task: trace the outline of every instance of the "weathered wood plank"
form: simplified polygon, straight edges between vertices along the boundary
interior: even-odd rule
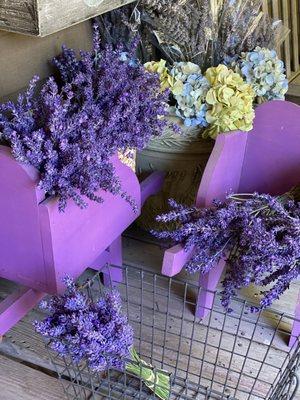
[[[292,35],[292,40],[293,48],[292,46],[293,66],[293,71],[298,71],[299,69],[299,44],[300,22],[300,10],[299,3],[298,1],[298,5],[296,1],[291,1],[291,13]]]
[[[73,25],[129,3],[136,0],[29,0],[25,1],[21,0],[5,0],[0,9],[0,29],[21,33],[43,37],[64,29]]]
[[[4,29],[10,31],[16,31],[20,33],[30,34],[34,35],[38,35],[38,17],[36,7],[36,0],[5,0],[0,3],[0,29]]]
[[[41,400],[62,400],[66,399],[62,386],[58,380],[38,371],[0,355],[0,396],[2,400],[16,400],[20,399],[25,400],[32,400],[36,399]]]
[[[285,40],[284,44],[285,64],[287,76],[290,76],[292,71],[291,68],[291,56],[290,41],[290,37],[289,37]],[[288,0],[282,0],[283,20],[284,25],[290,28],[289,11],[289,7]]]

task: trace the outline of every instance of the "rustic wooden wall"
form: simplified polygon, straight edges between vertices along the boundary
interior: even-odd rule
[[[280,58],[285,62],[286,69],[288,78],[291,80],[300,73],[300,60],[299,56],[300,50],[300,0],[264,0],[263,7],[263,11],[269,14],[273,19],[278,20],[278,19],[282,20],[285,27],[290,30],[290,34],[286,36],[280,49],[278,49]]]
[[[0,31],[0,102],[9,98],[15,98],[17,93],[28,84],[33,75],[38,74],[41,78],[45,78],[52,73],[52,68],[49,61],[60,52],[61,46],[64,43],[70,47],[77,49],[87,49],[91,47],[92,39],[91,21],[87,21],[44,38],[32,37],[8,32]]]

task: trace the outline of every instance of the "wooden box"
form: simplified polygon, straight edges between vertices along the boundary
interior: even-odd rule
[[[132,2],[135,0],[0,0],[0,29],[26,34],[43,37],[64,29],[78,23]]]

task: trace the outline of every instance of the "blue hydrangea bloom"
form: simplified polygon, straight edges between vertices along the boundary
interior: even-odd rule
[[[245,79],[247,83],[251,84],[256,94],[256,96],[265,100],[284,100],[284,97],[288,89],[288,81],[285,74],[284,64],[278,57],[276,51],[265,48],[256,47],[252,52],[242,53],[240,60],[232,63],[240,72]]]
[[[201,73],[199,66],[190,62],[182,62],[176,63],[171,71],[171,75],[174,79],[174,84],[172,88],[172,93],[176,102],[176,115],[182,119],[183,119],[185,126],[192,127],[198,126],[205,127],[207,126],[206,115],[207,108],[205,102],[206,95],[210,87],[209,83],[205,77]]]

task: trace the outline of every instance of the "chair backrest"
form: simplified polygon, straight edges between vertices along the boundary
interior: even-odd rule
[[[293,186],[300,183],[300,107],[290,102],[274,101],[258,107],[253,131],[248,135],[246,148],[239,187],[240,192],[246,191],[250,193],[254,191],[262,192],[272,194],[281,194],[288,190]]]
[[[300,183],[300,107],[287,101],[273,101],[257,106],[253,130],[247,133],[241,132],[226,133],[218,136],[216,143],[203,175],[199,189],[196,202],[198,206],[209,206],[214,198],[223,199],[229,192],[250,193],[257,191],[262,193],[279,194],[288,190],[294,185]]]
[[[10,149],[4,146],[0,146],[0,216],[0,276],[4,278],[9,279],[26,286],[34,286],[32,281],[35,280],[35,287],[43,292],[45,288],[45,282],[47,273],[45,269],[41,234],[40,229],[38,203],[43,200],[44,196],[43,192],[37,189],[36,184],[38,180],[38,175],[35,169],[18,163],[13,159]]]

